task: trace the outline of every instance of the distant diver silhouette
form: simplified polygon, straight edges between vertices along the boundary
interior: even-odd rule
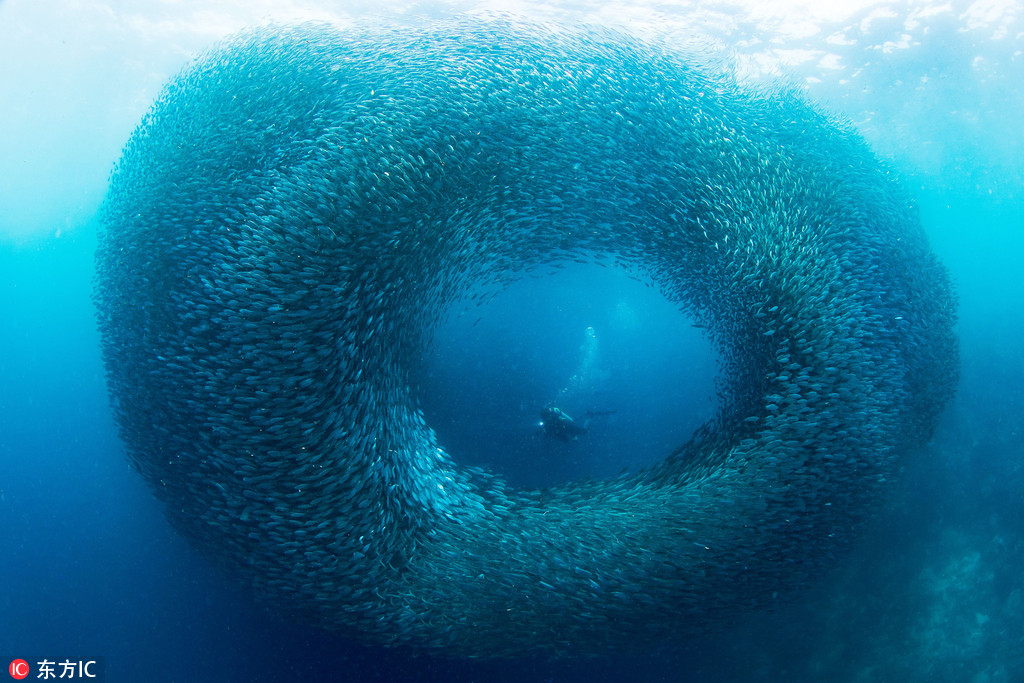
[[[582,425],[557,407],[549,406],[542,411],[538,431],[548,437],[557,439],[566,442],[577,440],[579,436],[587,432],[589,428],[591,418],[595,416],[614,414],[615,410],[594,411],[588,410],[586,414],[586,418]]]

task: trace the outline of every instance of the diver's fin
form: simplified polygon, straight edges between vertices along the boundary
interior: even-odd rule
[[[587,417],[602,416],[614,414],[618,412],[618,411],[614,409],[612,410],[590,410],[586,411]]]

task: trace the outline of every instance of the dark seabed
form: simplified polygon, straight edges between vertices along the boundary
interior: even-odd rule
[[[1024,140],[1017,117],[1024,108],[1024,25],[1013,7],[994,4],[989,15],[969,3],[927,11],[923,5],[858,10],[808,36],[768,21],[760,27],[711,4],[696,12],[713,34],[722,16],[740,28],[715,34],[719,46],[752,70],[753,41],[783,35],[787,49],[839,52],[842,71],[819,55],[782,71],[825,106],[850,118],[918,202],[922,224],[958,291],[961,381],[932,439],[908,461],[888,500],[847,555],[789,603],[746,615],[727,627],[647,652],[615,652],[594,659],[461,661],[361,645],[271,612],[209,565],[165,520],[161,506],[125,458],[108,405],[92,293],[99,204],[118,151],[166,79],[200,49],[267,13],[225,3],[218,15],[155,4],[151,13],[85,2],[74,22],[48,27],[49,18],[26,1],[0,3],[0,55],[17,67],[0,76],[0,148],[13,150],[0,164],[0,455],[0,657],[104,660],[109,681],[409,680],[414,681],[934,681],[990,683],[1024,681],[1024,463],[1020,444],[1024,403],[1024,282],[1019,275],[1024,246]],[[700,327],[672,308],[657,291],[613,268],[572,265],[538,268],[486,303],[457,302],[435,334],[433,350],[415,364],[414,387],[429,422],[457,463],[488,467],[519,487],[609,476],[656,462],[686,439],[716,409],[716,356]],[[551,402],[580,418],[594,410],[589,432],[567,444],[538,435],[539,411]],[[319,2],[273,15],[283,19],[368,12]],[[537,18],[591,19],[571,8],[536,5]],[[682,27],[691,10],[662,10]],[[81,63],[93,63],[110,70],[95,74]]]

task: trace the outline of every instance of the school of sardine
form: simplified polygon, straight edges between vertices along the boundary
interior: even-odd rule
[[[745,611],[768,607],[830,566],[875,512],[904,456],[927,439],[957,383],[956,303],[947,272],[930,251],[912,202],[855,133],[787,91],[751,91],[664,47],[605,30],[538,26],[501,18],[450,20],[415,28],[264,27],[231,38],[172,80],[126,145],[104,205],[95,294],[111,401],[130,460],[165,504],[169,518],[206,556],[268,603],[351,637],[458,657],[573,656],[637,647],[716,626]],[[706,331],[723,358],[720,413],[689,442],[643,471],[535,491],[514,490],[492,473],[456,465],[424,419],[409,386],[409,368],[452,303],[472,292],[496,291],[534,267],[571,260],[617,264],[645,277]]]

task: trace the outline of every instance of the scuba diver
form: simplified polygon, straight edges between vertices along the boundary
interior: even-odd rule
[[[617,411],[587,411],[587,417],[582,426],[557,407],[549,406],[542,411],[538,431],[547,437],[554,438],[565,442],[576,441],[580,435],[584,434],[588,431],[591,417],[598,415],[610,415]]]

